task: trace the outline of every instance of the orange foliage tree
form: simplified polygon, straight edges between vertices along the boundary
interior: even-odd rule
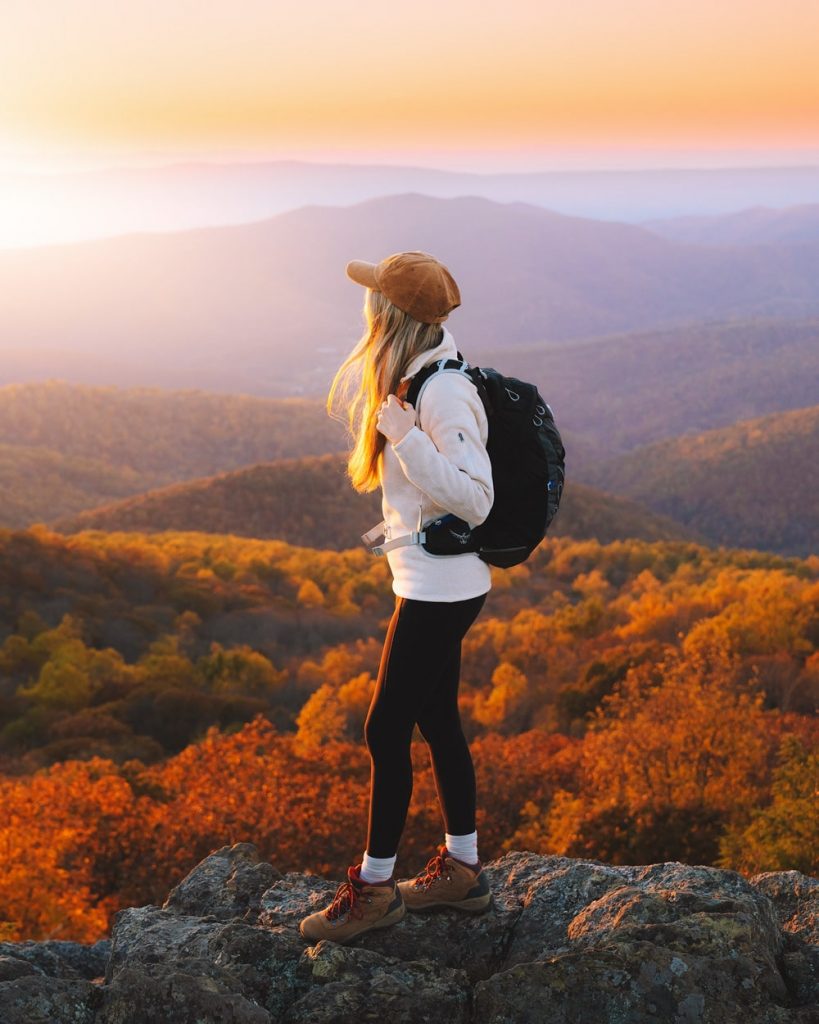
[[[604,698],[585,737],[578,788],[559,792],[544,826],[543,842],[550,851],[563,854],[601,856],[614,862],[655,860],[682,856],[703,862],[714,861],[719,833],[742,808],[757,805],[765,789],[774,742],[769,713],[763,709],[764,696],[752,677],[748,678],[726,635],[710,634],[669,653],[658,665],[644,664],[631,668],[612,694]]]

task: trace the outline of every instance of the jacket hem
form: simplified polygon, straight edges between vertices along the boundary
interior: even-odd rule
[[[471,599],[488,593],[492,588],[483,588],[473,593],[469,592],[461,595],[443,597],[436,595],[426,595],[422,593],[413,593],[405,591],[401,586],[397,588],[393,585],[392,590],[395,595],[407,599],[421,600],[426,601],[444,603],[449,603]]]

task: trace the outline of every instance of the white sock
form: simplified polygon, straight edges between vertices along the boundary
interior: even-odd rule
[[[364,851],[362,865],[360,872],[360,877],[367,883],[374,883],[386,881],[392,876],[393,871],[397,858],[397,854],[391,857],[385,858],[374,858]]]
[[[477,838],[477,830],[467,835],[451,835],[445,832],[445,841],[448,852],[454,857],[468,864],[474,864],[478,861]]]

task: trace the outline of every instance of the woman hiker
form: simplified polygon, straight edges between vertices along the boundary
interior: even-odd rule
[[[474,552],[434,556],[416,542],[386,550],[396,602],[386,633],[376,684],[363,731],[371,760],[371,783],[367,842],[362,861],[350,866],[330,905],[300,921],[301,936],[314,942],[326,938],[344,944],[363,932],[397,923],[409,911],[444,905],[474,913],[486,910],[492,895],[477,852],[475,771],[461,724],[457,702],[462,640],[479,614],[491,585],[490,567]],[[354,259],[345,266],[348,278],[366,288],[364,304],[365,332],[334,376],[327,400],[328,413],[339,386],[347,390],[352,370],[361,370],[346,418],[355,440],[346,468],[353,487],[363,493],[381,486],[385,538],[409,535],[428,519],[449,512],[476,526],[488,517],[494,498],[491,464],[487,450],[488,421],[480,396],[466,374],[445,371],[430,377],[416,401],[419,410],[401,400],[411,376],[427,364],[458,355],[453,335],[442,323],[461,302],[458,286],[447,268],[428,252],[411,251],[392,254],[376,264]],[[397,882],[392,874],[412,792],[411,738],[416,721],[429,748],[437,792],[445,824],[445,840],[415,878]]]

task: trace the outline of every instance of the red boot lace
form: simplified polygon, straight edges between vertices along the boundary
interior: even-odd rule
[[[419,873],[414,882],[414,886],[426,888],[446,871],[448,875],[449,873],[446,863],[447,852],[445,846],[439,848],[438,852],[428,861],[423,872]]]
[[[351,917],[362,918],[362,909],[358,904],[360,893],[349,879],[339,884],[332,902],[325,911],[325,915],[329,920],[334,920],[349,910]]]

